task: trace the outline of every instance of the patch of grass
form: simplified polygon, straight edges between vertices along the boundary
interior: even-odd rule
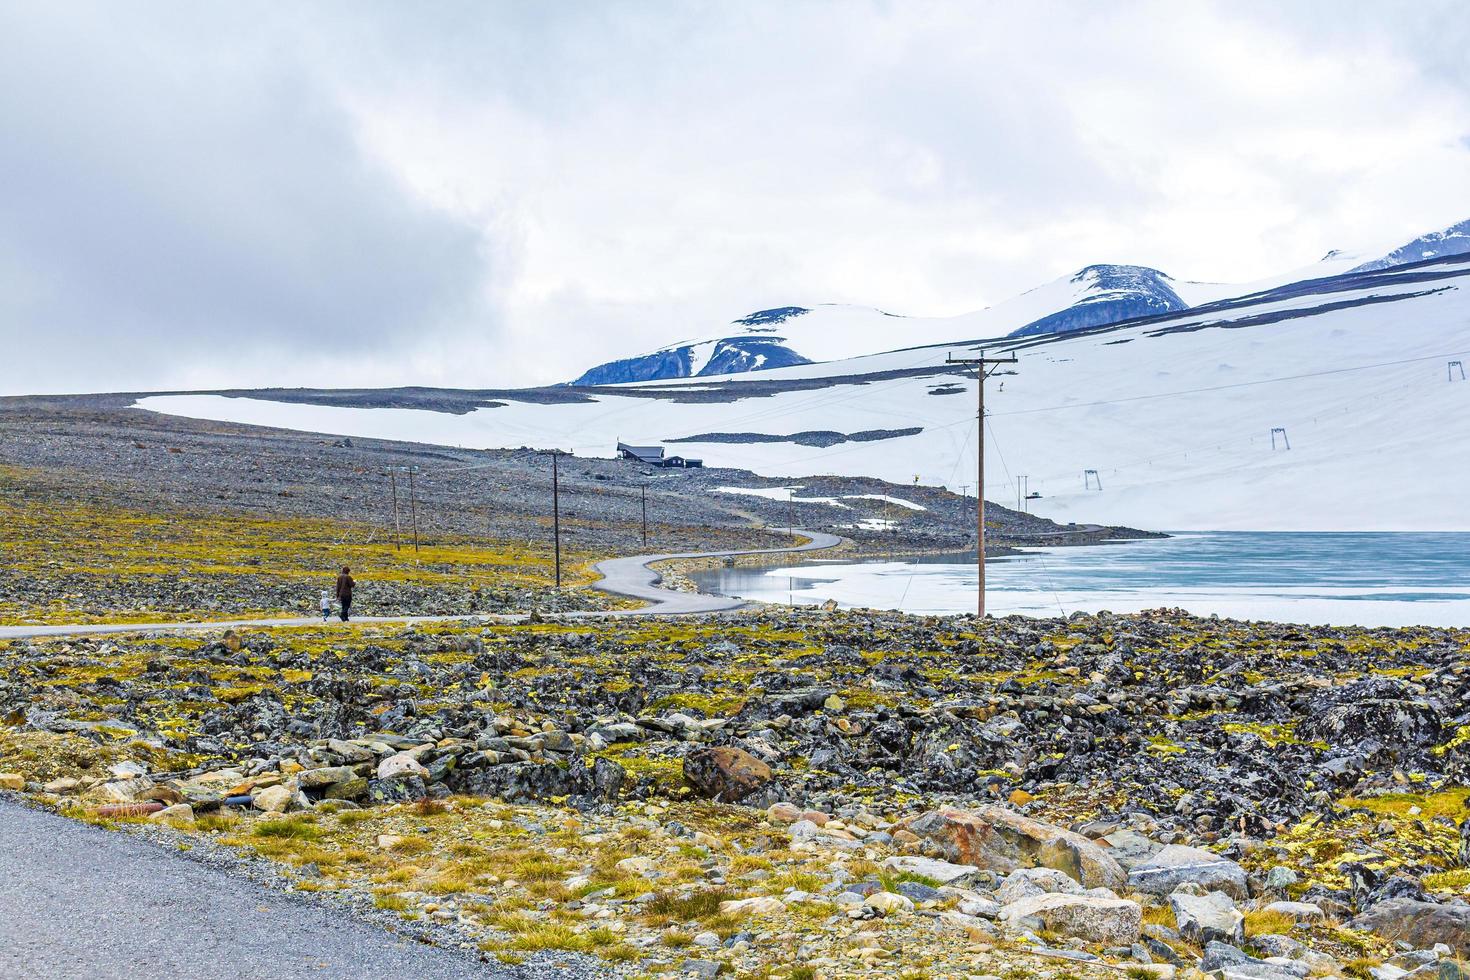
[[[1246,912],[1244,926],[1247,937],[1262,935],[1282,935],[1289,934],[1296,924],[1296,920],[1289,914],[1261,909]]]
[[[408,898],[392,893],[380,892],[374,895],[374,905],[378,908],[401,912],[410,909],[413,904]]]
[[[680,894],[666,891],[658,892],[645,908],[645,917],[651,924],[662,925],[705,920],[718,916],[720,903],[740,897],[724,888]]]
[[[313,840],[322,837],[322,831],[311,818],[289,817],[284,819],[266,821],[258,824],[251,830],[252,836],[259,837],[298,840]]]

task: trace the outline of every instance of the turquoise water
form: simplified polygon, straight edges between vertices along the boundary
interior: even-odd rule
[[[1164,539],[1070,548],[1034,549],[1023,555],[991,559],[987,566],[989,612],[1043,616],[1104,609],[1123,613],[1164,606],[1236,618],[1347,625],[1470,625],[1470,532],[1381,533],[1191,532]],[[971,554],[919,561],[813,562],[785,569],[715,569],[695,577],[706,590],[770,602],[819,604],[833,598],[843,607],[871,607],[935,614],[973,611],[977,578]]]

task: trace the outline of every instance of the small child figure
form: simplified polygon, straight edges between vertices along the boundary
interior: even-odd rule
[[[322,590],[320,598],[320,606],[323,620],[325,621],[330,618],[332,603],[332,593],[328,590]]]

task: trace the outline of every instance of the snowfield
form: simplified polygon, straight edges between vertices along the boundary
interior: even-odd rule
[[[555,404],[518,401],[461,415],[409,409],[342,408],[213,395],[143,397],[137,407],[172,414],[329,433],[487,448],[530,446],[612,457],[617,438],[642,444],[712,433],[791,434],[823,429],[843,433],[918,427],[918,434],[814,448],[790,442],[679,442],[669,450],[780,479],[838,473],[974,490],[976,381],[944,363],[946,356],[1014,350],[1020,361],[987,384],[986,498],[1013,505],[1017,474],[1042,496],[1029,509],[1062,522],[1125,524],[1157,529],[1362,530],[1456,530],[1470,528],[1470,383],[1449,372],[1448,361],[1470,359],[1470,257],[1462,255],[1379,272],[1345,275],[1322,284],[1287,284],[1250,298],[1078,333],[1008,340],[955,323],[954,343],[745,374],[596,389],[591,403]],[[891,319],[893,348],[907,346],[909,322]],[[682,392],[711,393],[726,400],[680,401]],[[1087,470],[1094,470],[1103,489],[1084,489]]]

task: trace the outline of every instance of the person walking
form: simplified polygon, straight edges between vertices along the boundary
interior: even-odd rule
[[[348,622],[355,582],[350,573],[350,567],[344,565],[336,581],[335,593],[340,605],[340,617],[343,622]]]
[[[324,589],[321,593],[320,598],[320,608],[322,616],[322,620],[325,621],[329,618],[333,599],[333,592]]]

